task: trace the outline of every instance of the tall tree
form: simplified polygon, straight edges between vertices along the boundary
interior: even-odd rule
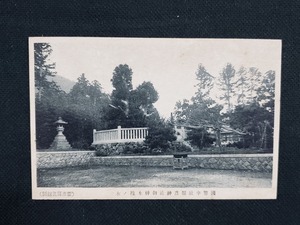
[[[174,109],[174,114],[175,118],[174,118],[176,122],[181,123],[185,123],[189,117],[190,113],[190,104],[189,100],[185,99],[184,100],[176,102]]]
[[[34,43],[34,59],[35,79],[35,85],[37,89],[41,96],[42,89],[50,85],[50,83],[47,79],[47,77],[55,76],[56,72],[54,71],[55,67],[55,63],[51,63],[49,58],[52,52],[51,44],[47,43]]]
[[[137,100],[138,100],[138,104],[139,104],[145,108],[146,108],[151,105],[157,101],[159,97],[158,93],[151,82],[144,82],[138,86],[135,90],[139,97]]]
[[[50,82],[47,78],[55,75],[55,63],[51,63],[50,58],[52,51],[50,44],[46,43],[34,43],[34,64],[35,76],[36,98],[36,130],[37,148],[48,148],[56,135],[56,131],[54,125],[53,127],[53,122],[56,121],[58,116],[61,115],[64,110],[63,106],[65,105],[65,92],[60,89],[54,81]]]
[[[273,128],[274,124],[273,119],[274,118],[272,113],[261,106],[256,102],[245,105],[240,105],[235,108],[231,115],[230,125],[235,129],[239,129],[246,133],[245,140],[245,147],[258,147],[271,148],[273,143]]]
[[[129,101],[130,93],[132,90],[132,75],[133,73],[131,68],[126,64],[121,64],[115,68],[113,72],[113,76],[111,80],[114,89],[113,90],[111,97],[111,101],[110,108],[107,119],[108,119],[108,124],[109,128],[114,128],[119,125],[123,126],[127,126],[126,125],[128,121],[129,111]]]
[[[105,115],[107,114],[109,101],[109,97],[105,94],[101,92],[101,85],[98,81],[94,81],[90,83],[83,73],[77,80],[77,83],[73,87],[68,95],[68,103],[65,107],[66,109],[63,115],[62,115],[65,120],[69,122],[68,129],[66,129],[65,133],[72,146],[78,148],[87,148],[91,144],[92,140],[92,129],[105,129],[106,127]]]
[[[102,88],[100,83],[96,80],[95,80],[90,84],[89,91],[89,95],[91,99],[93,106],[96,106],[99,100],[102,96],[103,95],[102,92]]]
[[[196,93],[196,98],[201,101],[203,99],[207,97],[208,97],[210,92],[213,87],[213,83],[214,77],[206,71],[205,67],[201,64],[199,64],[196,73],[196,78],[198,81],[199,82],[195,85],[199,88],[198,89]]]
[[[199,135],[198,137],[202,146],[206,145],[205,144],[206,131],[209,129],[213,130],[215,134],[216,142],[217,146],[219,146],[220,151],[222,151],[221,140],[221,127],[226,124],[222,120],[221,114],[222,106],[218,105],[215,101],[209,98],[204,100],[200,102],[193,102],[191,103],[185,102],[185,106],[180,108],[176,107],[181,111],[177,112],[175,110],[175,115],[180,115],[181,120],[177,120],[177,123],[193,129],[189,134],[189,136],[194,138],[195,135]],[[200,130],[201,132],[197,131]]]
[[[36,101],[36,130],[37,148],[39,149],[48,148],[52,142],[57,132],[53,123],[60,116],[62,116],[65,110],[65,106],[67,105],[66,93],[57,86],[55,82],[50,82],[47,86],[43,88],[43,93],[40,97],[40,99]]]
[[[271,70],[270,70],[266,72],[262,81],[262,83],[257,89],[257,101],[262,102],[262,105],[266,108],[272,112],[274,112],[275,93],[275,71]]]
[[[248,90],[249,96],[248,98],[250,103],[255,101],[256,99],[257,94],[256,92],[257,88],[260,84],[261,80],[261,73],[258,68],[254,67],[250,67],[248,73]]]
[[[241,66],[237,73],[237,80],[235,84],[235,88],[237,89],[235,94],[237,95],[237,101],[238,105],[241,105],[246,104],[246,97],[248,85],[247,74],[247,70],[245,67]]]
[[[111,79],[114,89],[111,96],[111,100],[110,109],[107,117],[109,122],[109,128],[114,128],[119,125],[127,127],[136,127],[147,126],[155,120],[160,120],[159,115],[153,104],[158,100],[158,94],[151,82],[144,82],[135,89],[133,89],[132,84],[132,70],[129,66],[125,64],[126,65],[120,65],[116,67],[113,73],[113,78]]]
[[[123,65],[121,64],[115,68],[113,73],[113,77],[111,80],[112,84],[114,89],[112,93],[112,98],[118,100],[128,100],[130,92],[132,89],[132,75],[133,73],[131,68],[126,64]]]
[[[221,106],[216,103],[211,99],[207,99],[206,101],[201,104],[194,104],[192,107],[191,114],[189,120],[188,119],[189,124],[193,125],[192,128],[198,128],[202,129],[201,141],[203,145],[205,130],[206,132],[209,128],[213,130],[215,134],[216,142],[217,146],[219,146],[220,151],[222,151],[221,140],[221,129],[224,124],[222,121],[222,118],[220,113],[222,109],[222,106]]]
[[[90,83],[85,76],[84,72],[78,79],[77,77],[77,82],[73,87],[70,92],[69,95],[71,102],[80,103],[84,104],[89,97],[89,91]]]
[[[133,126],[149,126],[149,122],[150,123],[154,120],[155,120],[159,119],[159,115],[153,104],[157,101],[159,96],[152,83],[150,82],[144,82],[140,85],[134,90],[130,92],[129,105],[129,123]]]
[[[198,81],[197,85],[198,89],[195,94],[190,101],[186,100],[186,99],[181,102],[180,101],[176,103],[174,116],[175,115],[176,123],[184,125],[187,127],[193,128],[189,133],[190,140],[194,140],[197,135],[199,139],[199,146],[203,146],[206,144],[205,141],[212,141],[207,138],[206,131],[210,128],[214,130],[216,135],[216,141],[221,151],[221,138],[220,134],[222,123],[220,113],[222,107],[218,105],[215,101],[210,98],[209,93],[213,86],[213,81],[214,77],[207,72],[204,66],[200,64],[198,67],[196,74],[196,77]]]
[[[224,99],[227,106],[228,113],[229,112],[232,110],[232,104],[231,100],[234,93],[234,88],[233,90],[234,84],[234,83],[233,79],[235,75],[235,70],[232,64],[228,63],[227,64],[226,66],[225,66],[220,74],[219,80],[221,89],[224,92],[222,96],[221,95],[221,99]]]

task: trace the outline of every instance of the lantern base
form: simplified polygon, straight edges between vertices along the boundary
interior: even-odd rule
[[[49,149],[56,150],[70,150],[71,148],[71,147],[65,136],[62,134],[57,134],[55,138]]]

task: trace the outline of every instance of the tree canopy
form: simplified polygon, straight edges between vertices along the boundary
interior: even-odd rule
[[[223,94],[220,99],[224,99],[226,104],[228,108],[227,111],[231,111],[232,109],[232,97],[234,93],[234,89],[233,88],[234,84],[234,80],[233,80],[235,76],[235,69],[233,65],[229,63],[225,66],[220,74],[219,80],[220,84],[220,88],[223,92]]]
[[[51,63],[49,58],[52,52],[52,49],[50,44],[46,43],[34,43],[34,59],[35,79],[35,86],[39,89],[44,88],[49,85],[50,82],[47,79],[47,77],[55,76],[55,74],[56,74],[54,70],[55,66],[55,63]]]
[[[248,68],[242,67],[236,72],[233,65],[229,63],[223,68],[218,79],[219,90],[224,91],[220,98],[225,100],[227,107],[226,111],[222,112],[223,107],[210,97],[209,93],[212,88],[215,77],[208,73],[202,64],[199,65],[196,73],[197,85],[198,89],[193,97],[189,100],[178,101],[175,106],[175,123],[183,125],[191,129],[187,134],[187,139],[200,148],[207,144],[211,144],[211,140],[207,139],[206,136],[208,130],[213,130],[215,135],[216,143],[222,151],[221,140],[221,130],[229,126],[238,133],[242,133],[246,134],[243,145],[243,147],[270,148],[273,142],[274,112],[275,84],[275,72],[271,70],[266,72],[263,77],[258,69],[254,67]]]
[[[120,65],[116,67],[113,73],[112,83],[114,88],[111,97],[111,102],[108,116],[107,116],[109,123],[109,128],[116,128],[119,124],[123,127],[140,127],[149,125],[154,118],[158,119],[159,117],[158,113],[153,104],[157,101],[159,96],[152,83],[144,81],[143,83],[137,86],[137,88],[133,89],[132,80],[132,70],[129,66],[125,64],[126,65]]]
[[[54,81],[49,81],[48,77],[55,76],[55,63],[51,62],[50,57],[52,50],[48,43],[35,43],[34,48],[34,56],[36,95],[36,132],[38,148],[48,148],[56,135],[54,123],[60,115],[68,124],[64,132],[73,148],[88,148],[93,141],[92,130],[114,129],[118,126],[127,127],[149,127],[149,134],[146,143],[154,148],[166,149],[173,140],[177,139],[174,135],[174,125],[179,124],[191,128],[188,134],[188,140],[200,148],[211,145],[213,140],[207,131],[214,131],[216,144],[221,148],[221,129],[229,125],[234,129],[246,133],[243,147],[271,148],[273,141],[275,93],[275,71],[270,70],[263,74],[255,67],[246,68],[242,66],[236,71],[232,63],[227,63],[218,76],[211,75],[201,63],[197,66],[195,74],[197,82],[197,90],[190,100],[184,99],[176,103],[174,115],[169,121],[162,119],[154,105],[159,100],[159,95],[151,81],[144,81],[135,88],[132,83],[133,71],[127,64],[119,64],[112,72],[112,81],[113,90],[111,95],[103,92],[100,83],[95,80],[90,82],[83,73],[78,77],[77,81],[69,93],[64,92]],[[211,93],[214,88],[219,91],[227,106],[225,112],[219,101],[212,98]]]

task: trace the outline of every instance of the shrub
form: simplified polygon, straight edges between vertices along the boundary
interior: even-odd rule
[[[96,155],[99,156],[117,155],[136,154],[150,154],[151,152],[148,146],[143,143],[129,142],[125,143],[121,143],[103,144],[97,145],[93,148],[96,150]]]
[[[88,150],[96,150],[95,146],[89,146]]]
[[[235,147],[239,149],[245,148],[249,148],[250,146],[249,142],[251,141],[248,140],[244,140],[246,141],[241,141],[227,144],[226,147]],[[257,149],[256,147],[253,149]]]
[[[149,135],[146,137],[145,144],[149,146],[150,149],[152,149],[152,152],[166,152],[169,147],[170,149],[170,142],[174,141],[176,140],[175,131],[172,125],[164,122],[161,122],[154,126],[149,128]]]
[[[170,148],[172,152],[191,152],[192,150],[192,148],[188,146],[181,142],[172,142],[171,146]]]
[[[96,156],[101,156],[116,155],[118,154],[116,150],[116,147],[111,144],[100,144],[102,145],[97,145],[95,146],[96,150]]]
[[[154,155],[159,155],[163,153],[164,151],[162,148],[158,147],[159,148],[155,148],[151,150],[151,154]]]
[[[189,140],[191,143],[192,144],[196,146],[200,149],[201,149],[204,147],[208,147],[212,145],[215,140],[215,138],[211,138],[208,133],[205,129],[192,129],[187,132],[187,136],[186,140]]]
[[[85,150],[89,149],[89,145],[90,146],[86,140],[82,139],[77,141],[72,142],[72,144],[71,144],[73,148],[78,149],[85,149]]]
[[[97,149],[95,154],[97,155],[95,156],[108,156],[108,154],[102,149]]]

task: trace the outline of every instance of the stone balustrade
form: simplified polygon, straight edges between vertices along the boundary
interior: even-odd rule
[[[136,142],[143,142],[148,134],[148,129],[147,127],[135,128],[122,128],[119,125],[117,129],[105,130],[99,131],[93,130],[93,141],[92,145],[102,144],[109,143],[115,143]]]

